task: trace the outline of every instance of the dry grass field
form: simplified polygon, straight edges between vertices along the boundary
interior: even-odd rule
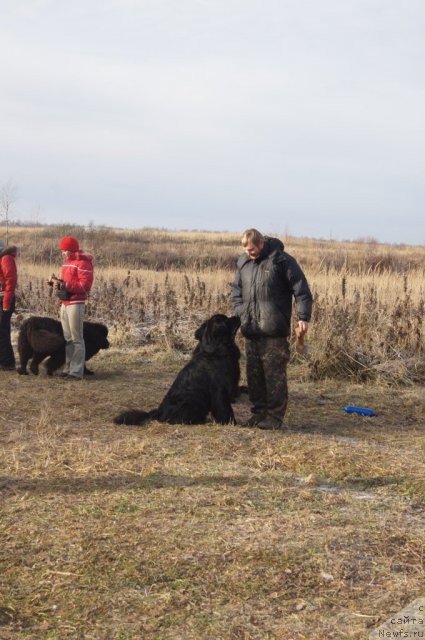
[[[197,323],[216,310],[229,312],[228,295],[238,248],[235,236],[139,232],[153,263],[137,264],[134,248],[127,265],[120,256],[119,243],[130,244],[129,236],[102,229],[87,231],[87,250],[100,249],[96,283],[87,313],[110,326],[112,348],[99,353],[90,363],[96,375],[80,383],[0,372],[0,640],[103,640],[289,640],[366,639],[378,624],[424,593],[425,526],[424,248],[286,240],[287,249],[301,262],[316,296],[315,316],[309,336],[310,355],[304,358],[294,355],[289,370],[290,398],[287,432],[265,432],[233,426],[173,426],[152,422],[141,428],[113,426],[112,417],[124,407],[154,408],[188,357]],[[57,238],[69,229],[13,229],[13,241],[21,247],[19,312],[56,315],[57,309],[43,282],[57,264]],[[379,415],[373,419],[343,413],[342,407],[348,403],[372,407]],[[161,263],[159,256],[181,244],[180,266]],[[234,406],[238,421],[249,415],[248,399],[243,395]],[[35,232],[44,257],[40,263],[30,251]]]

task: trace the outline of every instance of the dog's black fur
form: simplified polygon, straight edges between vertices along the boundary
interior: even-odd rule
[[[148,412],[137,410],[128,410],[113,418],[116,424],[142,425],[148,418],[172,424],[203,424],[209,413],[220,424],[236,423],[231,402],[237,396],[240,374],[239,360],[240,352],[235,342],[235,336],[240,324],[239,318],[216,314],[202,324],[195,333],[195,337],[199,342],[193,353],[190,361],[179,373],[158,408]]]
[[[27,375],[27,364],[31,358],[30,369],[33,374],[38,375],[40,363],[46,358],[46,367],[47,375],[51,375],[65,363],[65,342],[61,324],[58,320],[48,317],[32,316],[24,321],[21,326],[18,338],[18,348],[20,359],[20,366],[17,372],[22,375]],[[101,350],[109,348],[108,329],[103,323],[85,322],[83,331],[86,353],[86,362]],[[86,366],[84,370],[85,375],[94,375]]]

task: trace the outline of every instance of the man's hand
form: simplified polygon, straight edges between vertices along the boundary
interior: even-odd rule
[[[295,344],[296,351],[302,355],[305,351],[306,347],[304,341],[304,337],[308,330],[308,322],[301,320],[299,320],[296,327],[294,332],[296,337]]]
[[[59,288],[58,287],[58,280],[57,276],[53,273],[50,277],[47,282],[48,285],[53,287],[55,289]]]
[[[309,324],[307,321],[302,320],[298,320],[297,329],[298,329],[297,334],[300,335],[304,335],[306,334],[308,330]]]

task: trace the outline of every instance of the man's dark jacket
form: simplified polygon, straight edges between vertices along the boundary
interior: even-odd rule
[[[289,337],[290,331],[293,295],[296,301],[298,320],[310,321],[312,306],[312,296],[304,273],[294,258],[285,252],[282,242],[276,238],[266,238],[263,250],[257,259],[252,260],[245,254],[241,255],[237,262],[237,271],[235,279],[232,285],[232,303],[235,314],[241,318],[241,331],[246,338],[266,337]]]

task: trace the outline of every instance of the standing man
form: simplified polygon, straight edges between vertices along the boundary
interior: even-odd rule
[[[293,297],[296,302],[299,330],[303,336],[307,331],[312,309],[312,296],[304,273],[294,258],[285,252],[282,242],[278,239],[264,237],[257,229],[249,229],[244,232],[241,240],[244,253],[237,261],[237,272],[232,287],[232,302],[235,314],[241,318],[241,330],[246,339],[246,360],[248,388],[252,415],[244,426],[257,427],[264,429],[282,429],[286,427],[283,422],[288,400],[287,375],[287,365],[289,358],[289,342]]]
[[[83,328],[85,304],[93,282],[93,256],[80,250],[78,241],[72,237],[68,236],[61,239],[59,247],[62,252],[63,259],[60,280],[53,273],[50,279],[58,296],[62,302],[60,313],[60,318],[66,344],[66,360],[62,376],[69,380],[81,380],[84,374],[85,358],[85,346],[83,334]]]
[[[15,309],[15,291],[17,283],[17,272],[15,259],[17,251],[15,246],[6,247],[4,243],[0,240],[0,371],[15,371],[15,358],[11,342],[11,316]]]

